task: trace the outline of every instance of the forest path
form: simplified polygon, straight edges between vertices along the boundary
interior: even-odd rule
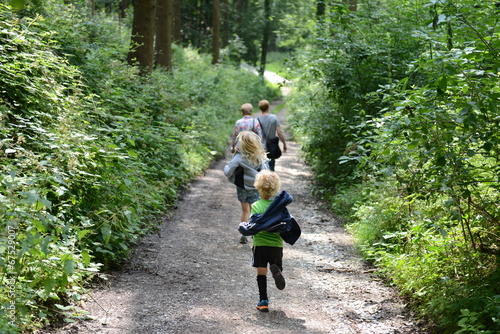
[[[276,169],[282,180],[283,188],[293,196],[294,202],[287,207],[302,227],[302,236],[294,246],[285,245],[283,264],[287,287],[281,291],[277,290],[272,279],[268,279],[268,290],[271,302],[269,313],[261,313],[255,309],[258,297],[255,269],[251,267],[251,246],[239,244],[238,228],[240,209],[234,185],[228,182],[223,173],[223,167],[230,161],[230,155],[215,163],[192,184],[170,217],[164,217],[158,233],[145,235],[134,250],[128,263],[121,271],[112,273],[106,286],[92,289],[80,305],[94,320],[78,322],[48,333],[98,333],[115,334],[210,333],[214,334],[275,333],[317,334],[322,333],[346,334],[351,333],[425,333],[407,313],[404,303],[393,289],[387,286],[366,266],[354,247],[350,236],[331,214],[321,209],[321,204],[310,195],[311,172],[300,158],[300,148],[290,137],[286,124],[282,124],[288,139],[288,152],[277,160]],[[283,123],[284,110],[279,115]]]

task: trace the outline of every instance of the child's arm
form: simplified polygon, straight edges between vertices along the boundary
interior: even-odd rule
[[[240,155],[241,154],[237,153],[235,155],[229,163],[229,164],[224,167],[224,173],[227,178],[229,178],[233,176],[237,167],[239,166],[240,159]]]

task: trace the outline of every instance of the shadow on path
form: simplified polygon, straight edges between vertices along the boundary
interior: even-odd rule
[[[301,159],[299,145],[290,140],[287,153],[277,160],[276,171],[282,177],[283,187],[295,198],[288,211],[297,218],[304,234],[293,247],[286,244],[284,251],[284,274],[287,280],[287,288],[281,292],[269,283],[268,291],[271,301],[269,314],[263,314],[255,309],[258,297],[255,269],[250,266],[252,246],[239,244],[238,226],[240,211],[235,188],[224,176],[222,169],[229,162],[230,156],[218,161],[193,183],[170,217],[164,217],[158,233],[144,236],[132,253],[129,261],[123,269],[109,275],[108,284],[91,290],[80,305],[93,320],[78,322],[48,333],[61,333],[152,334],[175,333],[239,334],[252,333],[323,334],[424,333],[408,315],[404,304],[393,290],[386,286],[370,273],[357,253],[350,237],[332,216],[320,209],[321,205],[310,194],[311,172]],[[285,109],[278,113],[286,130]]]

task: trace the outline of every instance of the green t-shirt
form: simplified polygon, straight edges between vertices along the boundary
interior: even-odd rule
[[[283,247],[283,241],[279,233],[273,233],[262,231],[253,236],[253,246],[262,246],[279,247]],[[256,202],[252,204],[251,211],[251,215],[255,214],[253,213],[263,214],[272,202],[273,200],[260,199]]]

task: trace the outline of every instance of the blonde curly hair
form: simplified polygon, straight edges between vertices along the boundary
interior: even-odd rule
[[[265,155],[265,151],[261,142],[261,138],[257,134],[252,131],[243,131],[238,134],[237,139],[240,149],[241,154],[251,163],[256,167],[262,164]]]
[[[281,182],[279,176],[275,172],[268,170],[263,170],[256,175],[256,178],[254,183],[254,187],[258,190],[261,197],[265,197],[270,198],[276,196],[280,192],[281,188]]]

